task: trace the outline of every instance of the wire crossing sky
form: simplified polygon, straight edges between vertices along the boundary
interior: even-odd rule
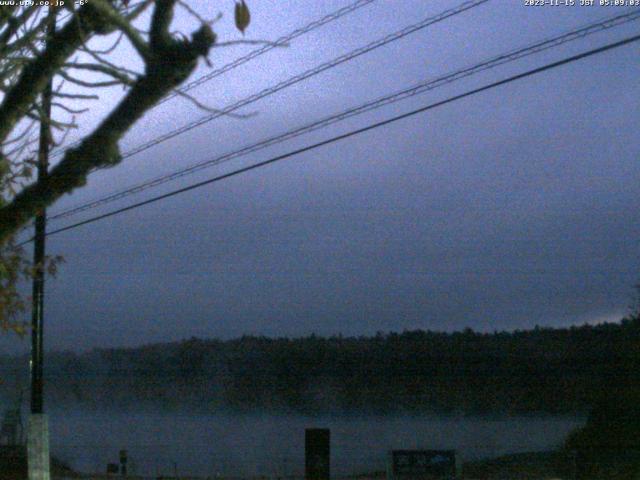
[[[430,16],[416,23],[405,27],[398,31],[378,39],[330,61],[321,64],[313,68],[254,94],[222,109],[160,136],[127,151],[122,154],[123,159],[131,157],[168,140],[214,120],[228,115],[239,109],[282,90],[340,65],[388,44],[455,16],[488,2],[490,0],[474,0],[465,2],[454,8],[448,9],[434,16]]]
[[[506,84],[515,81],[553,69],[576,61],[639,41],[640,35],[630,38],[576,55],[505,79],[447,99],[371,125],[326,140],[252,165],[232,172],[209,179],[181,189],[177,190],[104,214],[61,228],[50,231],[45,236],[49,236],[66,231],[101,220],[162,200],[241,174],[309,151],[389,124],[465,98]]]
[[[176,97],[181,93],[185,93],[250,61],[274,49],[286,45],[291,41],[299,37],[325,25],[341,18],[357,10],[374,2],[376,0],[359,0],[349,5],[329,14],[302,27],[296,29],[290,33],[281,37],[274,41],[252,51],[248,54],[240,57],[186,84],[160,101],[157,106]],[[62,147],[53,152],[53,156],[60,155],[64,150],[79,145],[80,142],[75,142],[74,144]]]
[[[50,216],[50,220],[58,220],[124,198],[128,196],[202,170],[281,142],[349,118],[378,108],[385,105],[406,99],[488,69],[496,67],[568,42],[577,40],[606,29],[612,28],[640,19],[640,10],[633,10],[623,14],[611,17],[516,50],[507,52],[474,65],[402,90],[366,103],[285,133],[259,142],[227,154],[195,164],[187,168],[144,182],[93,201]]]

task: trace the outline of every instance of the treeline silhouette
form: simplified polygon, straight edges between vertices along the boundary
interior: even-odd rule
[[[58,404],[81,402],[88,406],[185,408],[290,411],[311,413],[331,411],[385,413],[394,412],[481,413],[587,413],[601,399],[602,391],[637,381],[640,364],[640,318],[630,317],[618,322],[567,328],[537,328],[526,331],[479,333],[469,329],[459,332],[406,331],[402,333],[380,333],[371,337],[335,337],[274,338],[247,336],[229,341],[192,339],[179,342],[149,345],[136,348],[99,349],[79,354],[71,352],[51,353],[46,358],[45,387],[49,400]],[[12,377],[23,386],[28,386],[28,358],[0,357],[0,376],[5,380],[1,388],[5,397],[14,396]]]

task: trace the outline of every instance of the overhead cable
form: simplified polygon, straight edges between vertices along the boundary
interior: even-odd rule
[[[409,35],[488,2],[490,0],[472,0],[463,3],[456,7],[446,10],[439,14],[429,17],[386,36],[371,42],[364,46],[351,51],[332,60],[321,64],[304,72],[289,78],[238,101],[213,113],[207,115],[135,147],[123,153],[121,157],[125,159],[133,156],[166,141],[196,128],[213,120],[227,115],[239,109],[319,74],[390,43],[401,39]]]
[[[623,40],[584,52],[507,78],[425,106],[366,126],[271,158],[179,189],[115,210],[48,232],[48,236],[71,230],[95,222],[153,203],[233,177],[324,146],[373,130],[439,107],[515,81],[523,79],[583,59],[639,41],[640,35],[636,35]],[[30,239],[19,245],[23,245],[34,240]]]
[[[321,129],[341,121],[426,92],[492,68],[556,47],[560,45],[640,18],[640,10],[635,10],[601,20],[582,27],[488,59],[469,67],[458,70],[376,99],[275,136],[270,137],[231,152],[199,162],[171,173],[148,180],[110,194],[106,196],[65,210],[49,217],[51,221],[69,217],[112,202],[197,172],[223,163],[316,130]]]
[[[313,21],[306,25],[296,29],[286,35],[282,36],[273,42],[264,45],[251,51],[247,54],[240,57],[192,81],[170,93],[157,103],[153,108],[179,95],[178,92],[184,93],[226,73],[264,54],[273,49],[287,44],[293,40],[301,36],[332,22],[376,1],[377,0],[358,0],[350,4]],[[56,149],[53,153],[54,156],[58,156],[66,150],[78,146],[81,142],[80,140],[69,145]]]

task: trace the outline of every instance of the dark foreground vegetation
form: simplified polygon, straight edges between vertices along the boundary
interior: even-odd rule
[[[27,459],[27,451],[25,446],[10,446],[0,445],[0,480],[24,480],[28,478]],[[50,467],[51,475],[55,478],[72,478],[77,474],[65,463],[60,461],[52,456]]]
[[[372,337],[286,338],[245,337],[227,341],[198,339],[126,349],[100,349],[80,354],[66,352],[47,355],[45,374],[49,399],[57,404],[80,402],[87,406],[182,408],[293,411],[310,413],[332,411],[385,413],[389,412],[482,413],[586,413],[603,401],[602,392],[637,391],[640,383],[640,318],[632,317],[616,323],[558,329],[537,328],[527,331],[480,333],[469,330],[452,333],[421,331],[381,334]],[[28,362],[26,358],[0,357],[0,376],[4,381],[0,388],[5,398],[15,396],[16,385],[27,386]]]
[[[637,480],[640,476],[640,393],[638,387],[640,380],[636,371],[636,377],[628,379],[627,383],[603,392],[601,398],[591,411],[586,426],[571,433],[559,455],[560,472],[567,478],[572,478],[573,474],[579,479],[596,479]]]

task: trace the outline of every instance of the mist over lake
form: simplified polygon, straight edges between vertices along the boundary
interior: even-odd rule
[[[542,451],[558,447],[570,431],[584,423],[582,416],[449,416],[396,414],[392,415],[350,415],[344,414],[313,416],[299,414],[247,413],[200,413],[108,411],[87,410],[80,408],[50,411],[51,450],[53,455],[67,462],[76,470],[87,472],[104,472],[108,462],[117,462],[120,448],[129,451],[129,473],[145,475],[189,475],[212,476],[217,475],[236,476],[265,475],[269,476],[302,475],[304,470],[304,428],[322,427],[331,429],[332,474],[341,475],[385,470],[387,450],[406,448],[431,448],[458,449],[464,461],[524,451]]]

